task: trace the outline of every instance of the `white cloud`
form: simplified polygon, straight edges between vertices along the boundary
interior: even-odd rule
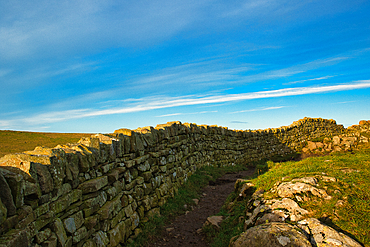
[[[285,83],[282,85],[289,85],[301,83],[309,81],[313,81],[324,80],[335,77],[336,76],[324,76],[322,77],[314,78],[302,80],[290,82],[289,83]]]
[[[202,114],[211,113],[215,113],[219,111],[203,111],[201,112],[185,113],[178,113],[168,114],[157,116],[155,117],[166,117],[171,116],[186,115],[195,115]]]
[[[121,114],[146,111],[184,106],[211,104],[247,100],[294,96],[321,93],[327,93],[339,91],[343,91],[370,88],[370,80],[364,80],[360,81],[356,81],[351,83],[327,86],[306,87],[288,88],[275,90],[236,94],[217,95],[205,96],[193,96],[171,97],[163,98],[165,97],[156,98],[152,97],[148,98],[143,98],[138,101],[133,101],[128,107],[117,107],[103,110],[89,109],[77,109],[73,110],[49,112],[40,114],[27,118],[2,121],[0,124],[3,126],[11,126],[20,123],[25,123],[27,126],[32,125],[42,124],[65,121],[65,120],[92,117],[116,114]],[[276,107],[265,108],[265,110],[270,110],[284,107],[280,106]],[[207,113],[207,111],[203,111],[202,113]]]
[[[260,111],[273,110],[278,109],[285,108],[285,106],[279,106],[275,107],[272,107],[260,108],[245,110],[240,111],[232,112],[232,114],[239,113],[249,112]]]

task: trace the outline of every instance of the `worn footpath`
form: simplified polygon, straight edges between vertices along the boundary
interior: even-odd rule
[[[195,198],[197,204],[194,208],[189,207],[187,213],[178,217],[170,224],[166,228],[156,243],[150,243],[150,246],[165,246],[169,247],[194,246],[208,246],[208,244],[205,240],[205,237],[200,230],[205,222],[206,222],[208,217],[218,213],[227,198],[234,189],[234,185],[237,179],[252,176],[255,170],[251,168],[251,169],[237,173],[227,174],[218,179],[203,189],[202,195],[198,202]]]

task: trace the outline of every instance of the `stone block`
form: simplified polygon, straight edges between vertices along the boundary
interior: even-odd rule
[[[112,200],[111,201],[107,201],[100,210],[96,213],[100,215],[100,220],[105,220],[109,218],[110,216],[114,216],[120,211],[122,207],[121,200],[123,194],[122,192]]]
[[[130,217],[130,218],[132,222],[131,229],[133,230],[139,226],[140,220],[139,214],[136,212],[134,212]]]
[[[38,230],[42,229],[45,226],[54,220],[55,216],[55,213],[52,211],[50,211],[44,214],[39,217],[37,217],[35,221],[31,223],[33,224],[35,229]]]
[[[62,222],[60,218],[57,218],[50,226],[51,230],[56,234],[58,238],[58,242],[61,246],[65,246],[65,244],[67,240],[67,236]]]
[[[96,247],[104,247],[108,245],[109,243],[109,239],[106,233],[102,231],[98,231],[93,237],[94,242],[96,243]]]
[[[6,220],[7,216],[7,209],[0,199],[0,225]]]
[[[123,209],[121,209],[111,221],[111,228],[113,228],[120,222],[125,218],[125,210]]]
[[[47,228],[43,231],[41,231],[35,235],[35,237],[36,243],[40,244],[45,241],[50,237],[52,233],[50,229],[51,228]]]
[[[7,211],[7,216],[11,216],[15,214],[16,212],[16,206],[15,206],[11,190],[6,180],[2,174],[1,172],[0,174],[0,189],[1,193],[0,194],[0,198],[4,206],[6,207]]]
[[[42,247],[57,247],[58,241],[58,239],[55,233],[52,233],[50,237],[44,242],[42,243]]]
[[[84,220],[82,211],[80,211],[75,214],[74,214],[67,218],[63,221],[66,231],[72,234],[73,233],[84,224]]]
[[[88,232],[86,227],[82,227],[80,228],[76,231],[73,234],[73,244],[75,244],[79,243],[79,242],[87,237],[88,237]]]
[[[93,179],[89,180],[81,184],[80,184],[78,188],[83,191],[82,192],[83,194],[95,192],[99,190],[105,186],[108,185],[108,178],[107,176],[103,176]]]
[[[84,219],[84,227],[85,225],[88,230],[89,230],[95,227],[99,222],[99,217],[98,215],[94,215],[89,217],[88,217]]]
[[[109,231],[108,232],[110,246],[116,246],[120,244],[120,243],[124,241],[126,234],[126,223],[124,222],[120,222],[117,226]]]

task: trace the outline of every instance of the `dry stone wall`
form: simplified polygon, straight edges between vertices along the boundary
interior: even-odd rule
[[[243,164],[247,165],[257,160],[289,156],[303,149],[309,141],[326,136],[332,137],[349,135],[356,136],[353,146],[364,140],[358,129],[347,130],[333,120],[304,118],[284,128],[250,131],[237,131],[215,126],[201,126],[194,124],[172,122],[162,125],[140,128],[134,130],[120,129],[109,135],[98,134],[88,138],[83,138],[77,143],[50,148],[38,147],[33,151],[3,156],[0,161],[0,246],[120,246],[140,232],[139,223],[160,212],[160,208],[197,169],[203,166],[213,166]]]

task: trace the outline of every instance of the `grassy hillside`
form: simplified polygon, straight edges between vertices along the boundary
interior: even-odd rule
[[[366,148],[352,153],[337,153],[332,155],[319,157],[312,157],[296,162],[287,162],[275,163],[271,161],[258,165],[257,169],[261,175],[251,180],[257,189],[264,189],[266,192],[264,197],[268,199],[274,196],[274,192],[269,190],[279,181],[290,181],[295,178],[299,178],[319,175],[323,175],[336,178],[336,182],[324,183],[320,184],[320,188],[325,189],[332,198],[331,200],[321,200],[313,197],[309,200],[300,202],[299,205],[310,212],[309,217],[313,217],[318,219],[337,230],[345,232],[366,246],[370,246],[370,179],[370,148]],[[215,232],[209,229],[205,229],[212,240],[214,246],[228,246],[231,237],[240,234],[243,230],[243,220],[239,220],[245,217],[246,207],[246,201],[235,201],[238,195],[234,193],[229,196],[223,210],[218,214],[226,216],[227,220],[224,221],[219,232]]]
[[[12,131],[8,131],[0,130],[0,157],[1,157],[7,154],[33,150],[37,146],[43,146],[51,148],[59,144],[76,143],[79,139],[83,137],[88,137],[92,134],[70,133],[52,133],[34,132]]]

